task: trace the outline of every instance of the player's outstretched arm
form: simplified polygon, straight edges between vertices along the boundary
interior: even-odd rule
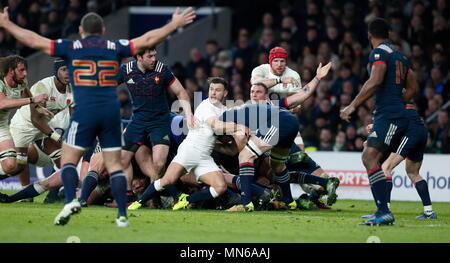
[[[405,91],[403,95],[403,101],[406,102],[410,101],[414,96],[419,89],[415,74],[411,69],[407,74],[405,86]]]
[[[350,121],[350,115],[354,112],[357,107],[363,103],[368,99],[374,95],[379,86],[383,81],[386,70],[386,64],[382,63],[377,63],[372,66],[370,77],[364,84],[360,91],[353,101],[346,107],[340,112],[340,117],[344,120],[348,122]]]
[[[183,87],[179,80],[176,77],[175,80],[170,87],[173,92],[177,97],[184,112],[187,119],[187,123],[189,128],[194,128],[197,126],[196,123],[197,121],[192,112],[191,109],[190,99],[186,91]]]
[[[194,9],[190,7],[180,13],[179,8],[175,9],[177,10],[172,14],[172,19],[169,23],[164,26],[160,28],[149,31],[143,35],[132,40],[134,44],[135,49],[135,53],[139,53],[143,48],[155,46],[162,41],[174,31],[180,27],[182,27],[193,22],[193,21],[196,16]]]
[[[9,20],[8,7],[5,7],[0,13],[0,27],[2,27],[8,32],[13,35],[13,37],[26,46],[34,49],[39,50],[50,55],[51,41],[50,39],[43,37],[36,33],[32,31],[22,28],[18,26],[14,23]]]
[[[47,100],[48,98],[49,97],[45,94],[40,94],[36,96],[32,97],[31,98],[31,93],[25,89],[25,97],[16,99],[12,98],[8,98],[3,92],[0,92],[0,110],[9,109],[15,108],[34,103],[39,103]]]
[[[306,85],[305,85],[304,89],[286,98],[288,106],[289,107],[295,107],[302,103],[310,97],[315,91],[321,79],[327,75],[332,65],[331,61],[328,64],[322,67],[322,63],[320,63],[316,71],[316,76]]]

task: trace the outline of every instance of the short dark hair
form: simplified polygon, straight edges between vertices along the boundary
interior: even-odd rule
[[[156,51],[156,47],[154,46],[150,46],[152,47],[147,47],[143,49],[140,50],[139,53],[136,54],[136,58],[138,56],[142,56],[148,51]]]
[[[218,42],[214,39],[210,39],[206,41],[206,44],[212,44],[218,46]]]
[[[264,88],[265,93],[268,93],[268,88],[266,84],[265,86],[265,84],[261,82],[256,82],[258,83],[255,83],[251,86],[260,86]]]
[[[18,55],[11,55],[0,59],[0,73],[1,77],[4,77],[8,73],[10,69],[16,69],[19,64],[23,63],[26,69],[28,67],[26,59]]]
[[[90,12],[83,16],[81,20],[81,25],[85,33],[95,35],[102,35],[103,33],[104,24],[103,19],[101,16],[94,12]]]
[[[385,19],[379,18],[377,18],[371,22],[368,27],[369,32],[376,38],[381,39],[388,39],[389,37],[389,32],[391,29],[390,25]]]
[[[228,90],[228,83],[224,78],[218,77],[212,77],[208,78],[208,85],[210,86],[212,84],[222,84],[224,86],[225,90]]]

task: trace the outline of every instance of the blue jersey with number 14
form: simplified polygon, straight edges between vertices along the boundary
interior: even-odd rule
[[[369,58],[370,67],[378,63],[382,63],[386,65],[386,72],[382,83],[376,92],[376,109],[375,118],[380,116],[393,118],[404,117],[404,112],[403,91],[405,84],[406,74],[409,69],[409,64],[407,58],[397,50],[388,42],[383,42],[371,51]]]
[[[106,40],[96,35],[92,35],[79,40],[63,40],[61,39],[51,42],[51,55],[66,58],[70,79],[73,89],[76,107],[87,107],[101,104],[117,102],[116,88],[118,84],[118,76],[119,66],[122,58],[133,56],[134,50],[134,46],[132,41],[126,40],[120,40],[114,41]]]

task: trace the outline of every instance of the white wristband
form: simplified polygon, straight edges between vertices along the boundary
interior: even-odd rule
[[[53,131],[50,136],[51,139],[57,142],[61,139],[61,135],[57,132]]]

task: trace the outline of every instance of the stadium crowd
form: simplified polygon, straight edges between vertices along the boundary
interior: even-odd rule
[[[314,203],[320,209],[329,209],[336,201],[339,178],[331,177],[301,149],[300,145],[326,151],[363,151],[363,159],[378,209],[376,213],[367,216],[364,225],[393,224],[394,218],[389,208],[388,183],[392,184],[391,172],[381,167],[381,154],[391,153],[401,137],[395,158],[400,162],[406,158],[417,168],[417,189],[424,206],[424,214],[416,218],[435,218],[425,180],[418,175],[427,138],[427,129],[422,123],[411,99],[416,92],[420,114],[429,121],[437,115],[437,121],[428,125],[428,151],[445,152],[449,149],[448,112],[441,109],[447,106],[449,87],[446,47],[449,42],[445,0],[430,4],[418,1],[405,3],[407,8],[401,13],[398,3],[387,5],[385,9],[377,2],[371,2],[364,17],[358,16],[362,7],[352,2],[339,3],[328,0],[319,5],[313,1],[306,1],[304,8],[288,1],[279,4],[279,13],[263,12],[261,26],[254,29],[238,28],[237,37],[231,46],[223,50],[214,38],[205,43],[206,57],[198,47],[191,48],[189,61],[185,66],[177,62],[172,66],[174,73],[157,58],[155,46],[177,29],[194,21],[195,11],[189,7],[181,13],[176,9],[170,22],[158,30],[152,30],[135,39],[112,41],[100,39],[105,30],[102,17],[94,12],[89,12],[82,17],[80,30],[81,40],[51,40],[30,31],[15,12],[22,1],[8,1],[12,12],[5,8],[0,14],[0,25],[25,46],[31,47],[53,56],[61,56],[67,60],[54,60],[54,75],[38,82],[29,91],[26,81],[27,62],[23,57],[15,55],[2,58],[2,94],[6,110],[22,105],[18,123],[28,125],[24,132],[11,121],[11,133],[6,114],[3,116],[2,179],[25,172],[28,156],[63,167],[47,178],[26,187],[12,196],[0,194],[0,202],[8,203],[34,197],[48,190],[57,190],[63,183],[66,204],[54,221],[55,225],[65,225],[73,214],[79,213],[82,207],[92,203],[89,199],[103,177],[109,178],[111,193],[118,208],[116,222],[119,227],[129,226],[126,210],[135,210],[166,193],[173,198],[173,210],[183,209],[200,202],[212,200],[226,193],[228,211],[250,211],[264,209],[310,209]],[[422,128],[421,152],[415,156],[402,150],[417,129],[406,114],[415,113],[414,122]],[[64,10],[77,12],[98,11],[92,2],[70,1]],[[404,16],[426,27],[427,15],[433,18],[433,31],[428,33],[403,25]],[[186,117],[170,113],[166,92],[172,101],[178,99]],[[249,94],[252,102],[242,107],[228,109],[223,104],[225,98],[249,102]],[[200,188],[190,195],[178,190],[177,184],[182,181]],[[82,157],[87,165],[83,169],[81,195],[76,194],[80,182],[76,165]],[[204,95],[193,116],[193,94],[197,90]],[[60,36],[67,37],[77,25],[73,20],[64,26]],[[133,113],[133,118],[121,135],[120,118],[127,119]],[[293,197],[292,184],[302,188],[308,194]],[[80,78],[96,75],[83,69],[86,65],[99,72],[97,79]],[[133,54],[136,59],[122,64],[118,74],[119,62]],[[383,88],[371,100],[369,95],[379,85]],[[130,93],[117,89],[118,83],[125,83]],[[51,122],[58,113],[65,117],[57,124]],[[135,178],[133,169],[138,167],[144,178]],[[175,132],[185,126],[190,128],[188,135]],[[373,48],[370,54],[371,69],[366,69],[367,54]],[[239,205],[236,196],[228,187],[240,190]],[[66,128],[68,132],[61,150],[62,134]],[[103,111],[95,115],[88,114],[90,108]],[[299,129],[303,134],[303,143],[297,143]],[[9,20],[9,13],[23,28],[19,27]],[[74,81],[70,86],[67,80],[67,70]],[[118,92],[121,110],[113,98]],[[59,103],[53,111],[49,111],[52,101]],[[50,153],[45,141],[57,149]],[[327,194],[327,205],[318,199]],[[117,74],[117,81],[105,78]],[[42,160],[39,151],[51,159]],[[110,115],[116,113],[114,119],[100,117]],[[136,179],[147,181],[135,186]],[[365,33],[367,23],[369,28],[368,40]],[[15,49],[24,52],[16,42]],[[385,75],[387,63],[391,72]],[[230,172],[237,163],[238,171]],[[272,125],[267,130],[263,123]],[[416,82],[421,84],[417,93]],[[95,86],[109,89],[87,88]],[[271,182],[258,182],[270,178]],[[430,52],[430,61],[425,59]]]
[[[429,131],[429,141],[427,147],[428,153],[450,153],[450,135],[448,109],[440,110],[449,100],[450,90],[449,46],[450,41],[449,20],[450,15],[449,2],[444,0],[432,1],[370,1],[369,5],[364,1],[348,1],[327,0],[323,1],[283,1],[278,5],[274,5],[257,18],[258,26],[251,29],[251,23],[235,23],[249,25],[249,27],[237,27],[231,47],[220,47],[214,39],[208,40],[203,48],[197,47],[191,49],[189,62],[185,65],[177,64],[173,67],[189,92],[200,91],[205,92],[207,88],[206,82],[207,76],[225,77],[231,84],[229,99],[248,101],[249,97],[250,77],[253,68],[268,61],[268,51],[278,45],[289,51],[288,67],[300,73],[303,86],[313,78],[313,71],[320,62],[333,61],[332,74],[329,74],[326,81],[322,81],[315,95],[303,104],[301,110],[297,115],[301,125],[300,130],[306,147],[312,146],[318,150],[331,151],[361,151],[367,134],[364,127],[371,122],[374,108],[374,98],[371,99],[352,116],[352,122],[348,124],[339,118],[339,111],[351,102],[368,76],[366,67],[370,50],[366,32],[367,24],[378,16],[386,17],[393,27],[390,37],[392,41],[410,60],[413,70],[419,73],[420,93],[416,98],[420,115],[426,120]]]
[[[223,77],[230,81],[229,99],[248,101],[251,70],[258,65],[267,63],[269,50],[277,45],[285,48],[289,54],[288,66],[300,74],[303,86],[313,78],[313,70],[320,62],[333,61],[332,71],[313,97],[306,101],[297,116],[301,125],[300,129],[306,147],[312,147],[320,151],[360,151],[367,134],[364,128],[371,121],[374,108],[374,99],[369,100],[364,107],[360,107],[349,125],[339,118],[339,110],[349,104],[368,77],[366,66],[370,46],[367,40],[366,28],[368,23],[378,16],[386,17],[393,27],[390,37],[392,41],[409,59],[413,69],[418,73],[421,91],[416,98],[420,115],[426,120],[429,131],[428,153],[450,153],[450,130],[448,109],[440,109],[449,101],[450,89],[449,45],[450,41],[450,3],[446,0],[428,1],[424,0],[394,1],[342,1],[338,0],[312,1],[285,1],[265,7],[259,13],[251,15],[252,23],[238,23],[244,19],[243,12],[236,11],[234,17],[233,44],[222,48],[214,38],[206,42],[204,47],[191,48],[189,62],[185,64],[176,63],[171,67],[192,98],[195,91],[202,91],[206,97],[208,76]],[[103,16],[111,12],[111,6],[94,0],[70,0],[64,1],[38,0],[32,1],[8,0],[13,20],[21,26],[54,39],[77,33],[77,26],[82,15],[94,10]],[[0,28],[0,56],[16,53],[26,56],[34,52],[16,41]],[[131,119],[131,103],[129,95],[121,89],[122,118]],[[125,5],[144,5],[147,1],[112,1],[119,7]],[[235,24],[245,24],[249,27],[240,27]]]

